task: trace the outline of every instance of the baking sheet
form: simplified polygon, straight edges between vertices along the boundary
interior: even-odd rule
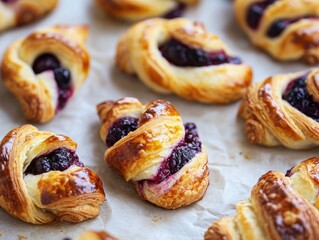
[[[88,42],[88,48],[92,58],[91,70],[87,81],[78,93],[62,112],[50,123],[36,126],[43,130],[48,130],[70,136],[78,145],[78,156],[87,166],[97,171],[104,183],[107,200],[101,208],[100,216],[92,220],[77,224],[61,223],[39,226],[24,223],[0,210],[0,230],[3,234],[0,239],[18,239],[18,235],[24,236],[28,239],[62,239],[67,236],[74,237],[84,230],[98,230],[105,229],[121,239],[201,239],[208,226],[220,217],[234,214],[235,203],[249,196],[251,188],[262,174],[270,170],[278,170],[285,171],[304,159],[316,155],[317,150],[297,151],[281,148],[268,148],[250,145],[247,141],[244,132],[244,123],[236,116],[239,102],[226,106],[207,105],[187,101],[174,96],[164,96],[153,92],[135,78],[124,75],[114,66],[114,54],[117,41],[120,35],[126,31],[130,24],[116,21],[108,17],[90,0],[60,0],[60,4],[54,13],[38,23],[0,34],[0,53],[1,57],[9,43],[28,34],[38,27],[67,23],[87,23],[90,27],[90,36]],[[197,124],[202,141],[206,145],[209,157],[210,183],[206,194],[202,200],[188,207],[172,211],[159,208],[139,199],[133,187],[105,165],[103,158],[105,147],[99,137],[100,124],[95,109],[96,104],[107,99],[115,100],[125,96],[136,97],[145,102],[161,98],[171,101],[180,112],[185,122],[192,121]],[[233,15],[232,2],[227,0],[203,0],[198,6],[188,10],[185,16],[193,20],[205,22],[208,30],[217,34],[226,42],[231,49],[254,69],[254,81],[259,81],[274,74],[305,70],[307,66],[296,63],[280,63],[273,60],[265,54],[251,46],[246,37],[237,25]],[[18,102],[0,82],[0,135],[1,139],[10,129],[26,123]]]

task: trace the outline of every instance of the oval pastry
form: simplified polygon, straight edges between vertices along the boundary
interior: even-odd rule
[[[102,182],[96,173],[83,165],[76,154],[76,150],[77,144],[68,137],[48,132],[39,131],[34,127],[30,125],[25,125],[9,132],[1,142],[0,149],[0,206],[10,214],[15,217],[27,222],[35,224],[43,224],[50,223],[56,220],[71,222],[76,223],[95,217],[99,214],[99,206],[104,202],[105,198]]]
[[[103,231],[88,231],[84,232],[79,236],[73,239],[76,240],[118,240],[118,239],[114,237],[107,232]],[[63,240],[70,240],[72,239],[66,238]]]
[[[80,87],[87,77],[90,65],[90,57],[84,44],[88,33],[88,28],[83,25],[74,26],[60,25],[35,31],[25,38],[14,42],[5,52],[1,67],[2,77],[4,83],[7,87],[18,99],[23,109],[26,119],[34,122],[38,122],[42,123],[51,120],[58,112],[64,108],[68,101]]]
[[[134,25],[120,40],[117,47],[117,53],[116,58],[118,67],[124,72],[128,74],[136,74],[145,84],[156,92],[168,94],[174,93],[186,99],[209,103],[227,103],[237,100],[243,96],[252,79],[252,71],[250,67],[242,63],[239,58],[234,56],[221,40],[216,36],[207,32],[202,24],[197,23],[193,23],[185,19],[163,20],[165,19],[152,19]]]
[[[47,0],[43,1],[33,0],[0,0],[0,32],[7,29],[17,26],[24,25],[35,21],[43,17],[52,11],[56,7],[58,0]]]
[[[311,158],[301,163],[287,172],[286,177],[280,172],[270,171],[262,176],[252,190],[251,194],[251,198],[241,202],[236,205],[237,213],[236,217],[226,217],[212,224],[205,234],[205,240],[219,240],[223,239],[232,240],[278,240],[293,239],[314,240],[319,239],[319,226],[318,199],[319,183],[318,179],[319,169],[319,158]]]
[[[319,4],[318,0],[235,0],[235,12],[240,25],[254,44],[267,52],[275,58],[282,61],[295,60],[301,59],[310,64],[319,64]]]
[[[319,70],[313,70],[312,71],[281,75],[274,76],[253,85],[249,88],[245,99],[240,108],[239,113],[246,121],[246,131],[248,138],[251,143],[269,146],[276,146],[283,145],[286,147],[296,149],[304,149],[314,147],[319,144]]]
[[[189,5],[193,5],[199,2],[200,0],[145,0],[95,0],[98,5],[106,12],[111,16],[124,20],[131,21],[135,21],[142,20],[148,18],[156,17],[173,18],[180,17]]]
[[[140,197],[163,208],[174,209],[194,203],[203,197],[208,185],[208,177],[209,171],[207,165],[207,154],[205,148],[199,138],[196,127],[194,123],[187,123],[183,125],[182,119],[177,111],[169,102],[162,100],[154,101],[144,105],[135,98],[124,98],[114,102],[110,101],[104,102],[98,105],[97,108],[102,125],[100,133],[102,139],[106,144],[108,148],[105,153],[105,159],[108,165],[122,175],[126,181],[132,181],[135,185],[137,191]]]

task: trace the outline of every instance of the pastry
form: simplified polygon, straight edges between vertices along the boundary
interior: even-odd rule
[[[174,93],[186,99],[209,103],[227,103],[237,100],[243,96],[252,79],[252,71],[250,67],[242,63],[240,59],[232,54],[221,40],[216,36],[207,32],[202,24],[198,23],[193,23],[185,19],[175,19],[171,20],[157,19],[151,19],[134,25],[120,40],[118,44],[116,58],[118,67],[124,72],[128,74],[135,74],[149,87],[155,91],[164,94]]]
[[[100,133],[101,138],[108,148],[105,153],[105,160],[108,165],[115,170],[127,181],[133,182],[137,192],[140,197],[158,206],[169,209],[174,209],[194,203],[203,197],[208,185],[208,177],[209,171],[207,165],[207,154],[205,148],[199,138],[195,123],[187,123],[183,125],[182,119],[177,111],[169,102],[162,100],[157,100],[144,105],[135,98],[124,98],[117,101],[107,101],[98,105],[97,109],[102,125]]]
[[[12,27],[24,25],[35,21],[43,17],[52,11],[56,7],[58,0],[48,0],[44,1],[32,0],[2,0],[0,3],[0,32]]]
[[[239,114],[246,120],[246,131],[248,138],[251,143],[264,145],[272,147],[282,145],[289,148],[298,149],[304,149],[313,147],[319,145],[319,90],[319,70],[310,70],[312,71],[280,75],[274,76],[253,85],[248,90],[245,99],[240,107]]]
[[[319,239],[319,214],[318,209],[319,205],[318,197],[319,183],[318,179],[319,169],[319,158],[311,158],[299,164],[291,170],[287,172],[286,177],[281,172],[270,171],[261,177],[252,190],[250,199],[238,203],[236,207],[238,214],[234,217],[226,217],[212,224],[205,234],[205,240],[282,240],[286,239],[295,240],[314,240]]]
[[[79,88],[86,79],[89,70],[90,62],[90,58],[84,43],[87,37],[88,32],[88,28],[83,25],[74,26],[68,25],[59,25],[35,31],[25,38],[14,42],[5,52],[1,67],[2,77],[4,83],[7,87],[18,99],[23,109],[26,118],[31,121],[43,123],[52,119],[59,111],[63,109],[68,101]]]
[[[99,213],[99,206],[105,201],[105,196],[101,180],[96,173],[83,165],[80,161],[76,153],[77,144],[67,136],[41,131],[31,125],[25,125],[14,129],[7,134],[1,142],[0,147],[0,206],[10,214],[15,217],[29,223],[38,224],[43,224],[50,223],[56,220],[71,222],[75,223],[96,217]]]
[[[197,4],[201,0],[138,0],[95,0],[98,5],[107,13],[111,16],[117,18],[128,21],[135,21],[142,20],[147,18],[156,17],[173,18],[180,17],[188,6]]]
[[[118,239],[114,237],[108,233],[104,231],[86,231],[79,236],[74,239],[75,240],[116,240]],[[68,238],[67,238],[63,240],[72,240]]]
[[[319,64],[319,4],[318,0],[235,0],[235,11],[239,24],[247,34],[252,43],[269,53],[270,55],[279,60],[284,61],[297,60],[301,59],[310,64]]]

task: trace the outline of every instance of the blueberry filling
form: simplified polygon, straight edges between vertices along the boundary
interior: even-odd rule
[[[186,4],[182,3],[178,3],[178,5],[173,9],[164,15],[163,18],[170,19],[181,17],[186,9]]]
[[[292,173],[291,173],[294,168],[293,166],[291,169],[287,170],[286,174],[284,175],[287,177],[291,177],[292,175]]]
[[[299,17],[291,19],[284,19],[278,20],[272,23],[267,32],[267,36],[271,38],[275,38],[281,35],[282,32],[290,25],[303,19],[318,19],[317,17],[313,16],[302,16],[304,17]]]
[[[132,131],[134,131],[137,129],[139,120],[135,118],[129,117],[125,117],[115,121],[109,131],[106,141],[107,147],[111,147],[118,141],[127,135]]]
[[[218,65],[227,63],[236,64],[242,64],[241,58],[228,56],[224,51],[221,51],[210,53],[200,49],[191,48],[177,40],[172,38],[160,46],[159,45],[159,49],[163,57],[172,64],[181,67],[200,67],[205,66]]]
[[[32,66],[32,68],[35,74],[38,74],[49,70],[53,71],[55,80],[57,84],[58,88],[58,103],[56,108],[56,112],[64,108],[67,102],[72,95],[74,90],[71,83],[71,72],[67,69],[61,66],[60,61],[53,55],[49,53],[45,53],[37,57],[34,62]]]
[[[307,76],[303,76],[290,82],[287,87],[283,95],[283,99],[287,101],[290,105],[297,109],[304,114],[309,117],[318,122],[319,122],[319,103],[315,101],[311,95],[309,93],[306,87],[306,82]]]
[[[32,160],[32,161],[25,171],[25,174],[30,174],[37,175],[51,171],[63,171],[67,169],[71,166],[74,165],[83,167],[83,163],[79,161],[79,159],[75,152],[71,150],[69,150],[65,148],[59,148],[47,154],[38,157]]]
[[[248,9],[247,15],[246,16],[246,20],[249,27],[254,30],[258,29],[260,22],[265,10],[272,4],[278,0],[264,0],[264,1],[252,4]]]
[[[16,2],[18,0],[2,0],[0,1],[6,4],[11,4]]]
[[[154,184],[158,184],[160,183],[178,171],[194,158],[197,153],[201,151],[201,142],[200,142],[196,126],[194,123],[187,123],[184,125],[185,129],[185,137],[175,148],[172,152],[170,156],[163,162],[158,171],[157,175],[150,180],[147,180],[148,183]],[[140,181],[141,184],[144,181]]]

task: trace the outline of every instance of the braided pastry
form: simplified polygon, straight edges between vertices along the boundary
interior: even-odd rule
[[[209,171],[207,165],[207,153],[199,138],[196,127],[194,123],[187,123],[183,125],[182,120],[177,111],[169,102],[162,100],[154,101],[144,105],[135,98],[124,98],[114,102],[110,101],[104,102],[98,105],[97,108],[102,125],[100,133],[102,139],[106,144],[108,148],[105,153],[105,159],[107,163],[128,181],[133,182],[140,197],[163,208],[174,209],[190,204],[202,198],[208,186],[208,177]]]
[[[175,18],[181,16],[187,7],[188,5],[192,5],[196,4],[201,0],[138,0],[96,0],[97,4],[106,12],[111,16],[124,20],[131,21],[135,21],[153,17]]]
[[[44,1],[32,0],[2,0],[0,3],[0,32],[7,29],[12,27],[24,25],[35,21],[43,17],[53,10],[56,7],[58,0],[48,0]]]
[[[26,222],[37,224],[41,224],[50,223],[56,220],[72,222],[80,222],[95,217],[99,214],[99,206],[105,201],[105,196],[101,180],[95,172],[83,166],[75,152],[77,145],[68,137],[61,135],[56,135],[50,132],[42,132],[30,125],[25,125],[9,132],[2,141],[0,147],[0,206],[10,214]]]
[[[174,93],[186,99],[209,103],[228,103],[232,101],[237,100],[243,96],[252,79],[252,72],[250,67],[242,63],[238,57],[233,57],[231,53],[222,41],[216,36],[207,32],[202,24],[197,23],[193,23],[185,19],[163,20],[165,19],[152,19],[134,25],[120,40],[117,47],[117,53],[116,57],[118,67],[124,72],[128,74],[135,74],[148,86],[155,91],[162,93]]]
[[[246,121],[246,133],[251,143],[260,144],[268,146],[276,146],[283,145],[288,148],[299,149],[310,148],[319,145],[319,101],[319,70],[313,70],[312,71],[281,75],[274,76],[251,86],[248,91],[245,99],[240,108],[239,113]]]
[[[319,158],[311,158],[299,164],[291,170],[286,173],[286,178],[282,173],[271,171],[262,176],[252,190],[250,199],[238,203],[236,207],[238,214],[234,217],[226,217],[211,225],[205,235],[205,240],[279,240],[290,239],[315,240],[319,239],[319,212],[318,214],[319,202],[318,194],[319,188],[319,181],[318,177],[319,171]]]
[[[235,0],[235,11],[240,25],[248,35],[251,41],[257,46],[265,50],[275,58],[282,61],[302,59],[309,64],[315,64],[319,63],[319,4],[318,0]]]
[[[6,51],[3,59],[1,68],[3,81],[8,88],[18,99],[23,109],[26,119],[36,122],[46,122],[50,120],[62,109],[63,109],[68,101],[79,88],[86,79],[89,69],[90,57],[84,45],[89,29],[85,26],[68,26],[56,26],[38,30],[26,37],[13,43]]]

